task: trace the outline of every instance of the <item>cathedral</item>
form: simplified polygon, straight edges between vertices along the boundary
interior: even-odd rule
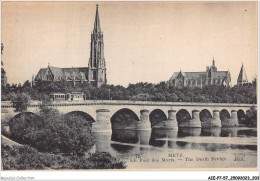
[[[53,67],[49,65],[47,68],[41,68],[37,74],[32,81],[34,85],[38,81],[65,81],[72,82],[75,87],[76,82],[77,83],[90,82],[94,87],[99,87],[102,85],[107,83],[106,72],[106,65],[104,55],[104,51],[103,34],[101,31],[99,16],[98,10],[98,6],[97,4],[93,31],[91,34],[90,52],[90,56],[88,64],[88,67],[77,67],[67,68]]]
[[[168,82],[169,84],[170,85],[181,88],[182,87],[199,87],[201,88],[207,85],[219,85],[230,86],[231,78],[230,72],[228,71],[218,71],[216,66],[215,65],[215,61],[213,57],[212,65],[210,67],[206,67],[206,71],[204,72],[182,72],[182,71],[174,73]]]

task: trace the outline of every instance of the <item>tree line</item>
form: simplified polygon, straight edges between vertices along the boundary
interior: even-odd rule
[[[103,85],[99,88],[93,86],[89,83],[85,82],[76,84],[76,86],[69,82],[64,81],[56,82],[37,82],[33,87],[28,80],[22,85],[18,84],[7,85],[6,87],[2,87],[2,102],[7,100],[12,101],[24,99],[30,97],[31,99],[43,101],[49,101],[49,94],[56,92],[62,93],[77,92],[82,92],[86,94],[86,99],[93,100],[121,100],[156,101],[179,102],[194,102],[217,103],[247,103],[252,104],[257,102],[256,93],[256,79],[252,80],[254,82],[241,85],[237,85],[230,87],[215,85],[208,85],[202,88],[194,87],[195,88],[189,87],[178,88],[170,85],[166,82],[161,82],[157,84],[154,84],[146,82],[142,82],[134,84],[130,84],[126,87],[118,85]]]

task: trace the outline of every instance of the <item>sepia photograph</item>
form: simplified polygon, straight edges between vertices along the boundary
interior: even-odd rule
[[[1,1],[1,171],[64,171],[68,170],[95,171],[115,170],[130,171],[228,171],[258,171],[257,97],[258,73],[258,1],[248,1],[128,1]],[[250,177],[251,180],[259,180],[259,177]]]

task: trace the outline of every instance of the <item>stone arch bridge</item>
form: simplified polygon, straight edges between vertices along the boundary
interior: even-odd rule
[[[99,132],[106,131],[110,131],[111,129],[131,129],[144,130],[153,128],[174,129],[181,127],[216,127],[237,126],[245,121],[245,116],[252,106],[257,106],[254,104],[238,104],[216,103],[196,103],[174,102],[127,101],[111,100],[87,100],[83,101],[76,101],[70,102],[66,101],[62,102],[52,102],[46,106],[57,109],[61,114],[71,114],[76,113],[93,119],[92,127],[93,131]],[[11,102],[4,101],[1,106],[2,118],[6,116],[12,117],[22,113],[15,112]],[[41,103],[33,100],[27,108],[27,112],[38,113]]]

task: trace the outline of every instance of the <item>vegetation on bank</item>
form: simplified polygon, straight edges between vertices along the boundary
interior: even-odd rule
[[[8,145],[7,143],[2,143],[1,146],[2,161],[4,170],[41,170],[56,169],[54,170],[61,169],[121,169],[126,167],[124,162],[119,161],[108,153],[102,152],[104,153],[96,153],[90,154],[85,157],[75,157],[65,156],[60,154],[42,153],[31,147],[27,146]]]
[[[11,133],[12,133],[11,138],[16,141],[20,143],[29,145],[33,147],[42,152],[63,153],[70,155],[83,155],[85,151],[89,150],[93,146],[95,141],[94,136],[91,131],[91,128],[88,121],[83,118],[79,116],[64,116],[60,115],[56,109],[48,108],[43,107],[39,112],[39,116],[31,113],[26,113],[22,114],[18,117],[11,119],[9,124]]]
[[[89,120],[77,115],[62,115],[55,109],[49,108],[42,106],[38,115],[31,113],[23,113],[10,119],[9,124],[11,134],[7,134],[3,133],[11,139],[25,146],[10,146],[6,143],[2,143],[2,157],[4,164],[4,169],[49,169],[47,168],[56,169],[105,169],[126,168],[125,163],[113,157],[108,153],[100,153],[88,154],[89,150],[93,147],[95,140],[94,134],[92,133]]]
[[[249,111],[247,111],[246,116],[244,123],[246,126],[253,127],[257,127],[257,109],[255,107],[251,107]]]
[[[236,85],[232,87],[213,85],[209,85],[202,88],[195,87],[195,88],[188,87],[178,88],[170,85],[166,82],[162,82],[155,84],[144,82],[133,84],[129,84],[126,88],[122,86],[104,85],[99,88],[94,87],[90,84],[86,82],[82,83],[78,83],[75,87],[69,82],[64,81],[56,82],[37,82],[35,86],[31,87],[31,83],[27,81],[22,85],[12,84],[2,88],[2,100],[16,100],[15,95],[23,93],[29,95],[32,99],[45,101],[49,102],[49,94],[53,92],[58,92],[65,93],[77,91],[78,92],[85,92],[87,99],[94,100],[100,99],[107,100],[111,99],[116,100],[129,100],[152,101],[186,102],[202,102],[225,103],[257,103],[256,94],[256,78],[252,81],[254,82],[241,85]]]

